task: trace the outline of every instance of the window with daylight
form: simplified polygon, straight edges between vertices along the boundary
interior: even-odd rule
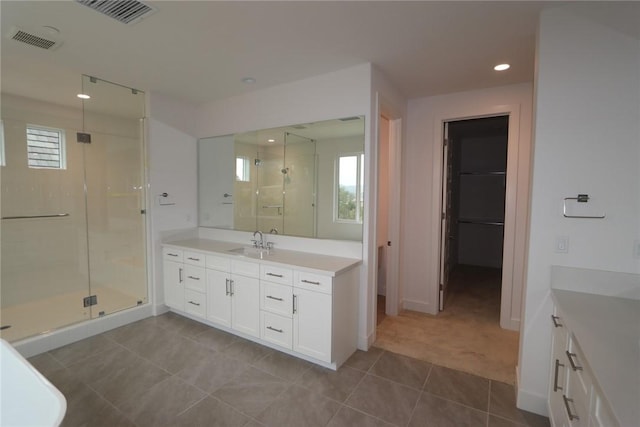
[[[236,181],[249,182],[250,180],[250,163],[249,158],[245,157],[236,157]]]
[[[364,197],[363,187],[364,177],[364,153],[355,153],[357,154],[342,155],[337,158],[336,167],[336,206],[335,217],[337,221],[344,222],[349,222],[362,223],[363,219]]]
[[[65,130],[34,125],[27,125],[26,133],[27,141],[28,165],[30,168],[53,169],[66,169],[64,143],[65,145]]]

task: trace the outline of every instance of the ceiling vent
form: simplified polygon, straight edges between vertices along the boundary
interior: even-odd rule
[[[54,50],[60,46],[62,42],[56,38],[50,35],[46,35],[38,32],[30,31],[14,27],[9,34],[9,38],[13,40],[44,49],[49,50]]]
[[[136,0],[76,0],[76,2],[86,6],[103,14],[125,24],[133,24],[145,18],[154,13],[156,9],[146,4]]]

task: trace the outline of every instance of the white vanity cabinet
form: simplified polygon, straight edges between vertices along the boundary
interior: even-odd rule
[[[567,327],[563,313],[556,307],[552,316],[553,331],[551,369],[551,375],[549,389],[549,404],[550,420],[553,427],[615,427],[619,426],[606,402],[602,393],[595,383],[593,373],[589,366],[588,361],[575,336]]]
[[[241,332],[250,336],[259,337],[260,333],[259,304],[259,281],[258,277],[259,267],[256,263],[232,260],[222,257],[210,255],[206,257],[207,273],[207,319],[218,324]]]
[[[266,258],[238,255],[237,248],[227,242],[208,241],[204,239],[193,239],[164,245],[163,251],[164,269],[165,303],[172,309],[208,324],[329,368],[336,369],[356,351],[359,275],[359,260],[281,250],[270,253]]]

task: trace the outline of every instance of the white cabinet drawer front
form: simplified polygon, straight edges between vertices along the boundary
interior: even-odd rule
[[[176,249],[172,248],[165,248],[167,247],[163,248],[163,259],[171,261],[180,262],[184,261],[183,260],[183,251],[181,250]]]
[[[594,395],[591,413],[589,427],[618,427],[619,425],[608,405],[602,398],[599,391],[594,393]]]
[[[294,271],[294,286],[305,289],[326,293],[332,293],[332,277],[328,276],[321,275],[300,271]]]
[[[208,268],[227,272],[231,272],[231,260],[228,258],[218,256],[210,255],[206,255],[206,268]]]
[[[206,270],[202,267],[197,267],[190,265],[185,265],[184,270],[184,282],[187,289],[191,289],[202,293],[206,292]]]
[[[567,366],[566,368],[575,379],[576,381],[573,392],[578,394],[578,392],[587,396],[590,392],[592,384],[592,379],[590,375],[590,370],[587,365],[584,355],[573,336],[570,336],[567,354]]]
[[[273,282],[287,285],[291,285],[293,281],[293,273],[291,269],[278,267],[269,265],[260,265],[260,275],[261,279]]]
[[[261,301],[260,309],[291,318],[292,314],[292,298],[293,294],[292,287],[285,285],[261,281]]]
[[[187,264],[201,267],[205,267],[205,254],[196,252],[186,251],[184,253],[184,260],[185,264]]]
[[[292,320],[293,319],[266,312],[261,312],[261,338],[285,348],[292,349],[293,336],[292,333],[293,326],[292,325]]]
[[[185,311],[191,314],[201,317],[206,318],[206,295],[203,293],[195,291],[190,289],[185,289]]]
[[[259,276],[260,267],[259,264],[252,262],[239,261],[233,260],[231,263],[231,272],[235,274],[239,274],[245,276],[258,278]]]

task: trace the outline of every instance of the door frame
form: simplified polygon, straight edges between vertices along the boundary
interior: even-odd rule
[[[500,326],[506,329],[519,330],[519,322],[512,319],[513,305],[521,302],[512,300],[519,292],[513,292],[514,276],[514,267],[517,260],[515,256],[518,173],[520,122],[520,105],[516,104],[474,108],[462,108],[457,110],[438,113],[435,118],[434,127],[433,169],[432,216],[431,230],[434,237],[431,243],[431,273],[429,294],[431,301],[438,302],[434,307],[439,307],[439,298],[441,243],[442,235],[441,224],[443,176],[444,132],[444,122],[500,116],[509,116],[509,122],[507,152],[507,158],[503,252],[500,316]]]

